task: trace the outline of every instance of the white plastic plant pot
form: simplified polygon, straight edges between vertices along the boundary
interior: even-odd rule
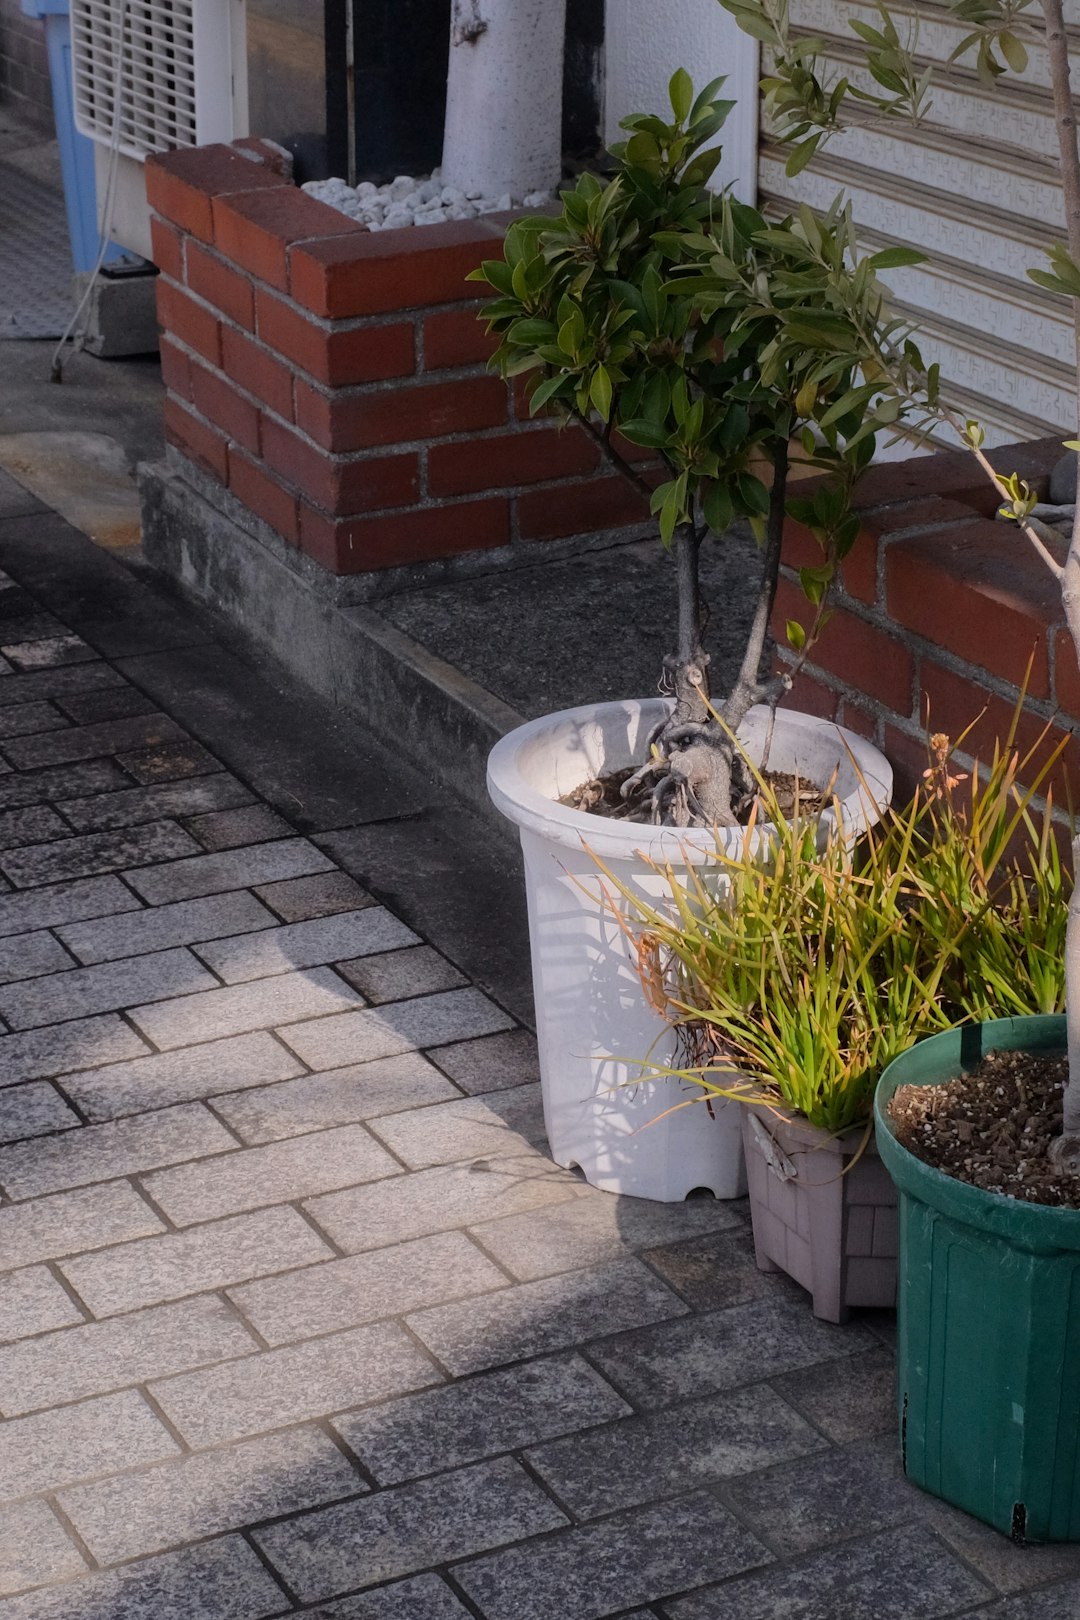
[[[733,855],[742,846],[742,830],[674,829],[616,822],[568,808],[557,801],[587,780],[641,762],[648,733],[667,708],[665,699],[587,705],[532,721],[503,737],[488,757],[488,791],[497,809],[519,827],[525,868],[544,1116],[552,1156],[561,1165],[579,1167],[592,1185],[614,1192],[672,1202],[705,1188],[721,1199],[741,1196],[746,1190],[738,1103],[713,1102],[711,1113],[697,1089],[651,1071],[675,1057],[675,1034],[645,998],[626,936],[603,893],[613,893],[593,857],[598,856],[629,890],[662,900],[667,886],[649,862],[685,869],[715,855],[718,836]],[[798,713],[778,712],[769,768],[833,786],[846,832],[854,836],[877,821],[890,800],[893,772],[882,754],[866,740],[830,722]],[[738,734],[751,759],[760,758],[767,716],[755,708]]]

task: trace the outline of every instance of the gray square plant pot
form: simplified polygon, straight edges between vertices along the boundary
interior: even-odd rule
[[[895,1305],[898,1241],[897,1194],[877,1152],[873,1134],[858,1159],[865,1132],[853,1131],[837,1137],[809,1124],[802,1116],[743,1106],[742,1127],[757,1267],[763,1271],[784,1271],[812,1294],[814,1315],[826,1321],[845,1322],[852,1306],[887,1307]]]

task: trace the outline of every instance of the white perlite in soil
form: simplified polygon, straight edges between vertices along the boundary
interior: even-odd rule
[[[306,182],[300,189],[373,230],[391,229],[438,224],[448,220],[471,220],[486,214],[508,210],[520,206],[540,208],[552,201],[549,191],[533,192],[519,199],[508,194],[492,197],[442,184],[440,169],[436,169],[428,179],[402,175],[381,186],[363,180],[355,189],[339,178]]]

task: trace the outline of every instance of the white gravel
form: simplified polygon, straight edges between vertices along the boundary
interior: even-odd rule
[[[362,181],[354,188],[339,178],[306,182],[300,189],[373,230],[433,225],[448,220],[471,220],[489,213],[506,211],[516,207],[541,208],[552,200],[550,192],[533,192],[519,199],[507,194],[495,197],[476,192],[465,193],[455,187],[443,184],[438,168],[429,177],[400,176],[380,187],[369,181]]]

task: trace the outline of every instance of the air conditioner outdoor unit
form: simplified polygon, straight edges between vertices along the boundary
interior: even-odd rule
[[[71,0],[71,46],[75,127],[96,143],[98,209],[104,206],[110,166],[116,166],[110,238],[144,257],[150,257],[149,222],[142,165],[150,153],[232,139],[247,132],[247,96],[244,0]]]

